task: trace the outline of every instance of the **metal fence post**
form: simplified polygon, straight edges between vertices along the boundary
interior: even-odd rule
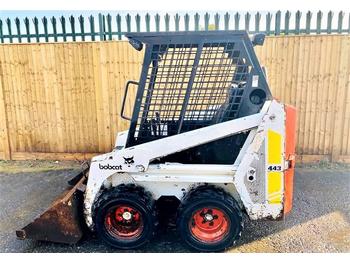
[[[344,16],[344,12],[342,11],[340,11],[338,15],[338,26],[337,31],[340,35],[342,32],[343,20]]]
[[[0,20],[0,39],[1,43],[4,43],[3,30],[3,23],[1,19]]]
[[[210,16],[207,12],[204,16],[205,31],[208,31],[209,29],[209,22]]]
[[[157,14],[155,16],[156,32],[159,32],[160,30],[160,16],[161,15]]]
[[[259,32],[260,30],[260,25],[261,15],[258,11],[255,15],[255,32]]]
[[[249,31],[250,27],[250,20],[251,16],[250,13],[247,12],[245,15],[245,30],[249,32],[250,30]]]
[[[214,17],[215,25],[215,30],[219,30],[220,28],[220,16],[217,12]]]
[[[70,23],[71,27],[72,40],[75,42],[76,40],[75,25],[75,19],[73,15],[72,14],[69,18]]]
[[[288,10],[285,14],[285,27],[284,31],[285,35],[288,35],[289,33],[289,25],[291,14]]]
[[[135,17],[136,27],[136,31],[139,32],[141,31],[141,18],[139,14],[138,13]]]
[[[239,26],[240,14],[237,12],[234,17],[235,23],[235,30],[239,30]]]
[[[189,28],[190,16],[186,13],[184,17],[185,27],[185,31],[189,31]]]
[[[40,42],[39,29],[39,22],[37,17],[34,17],[33,21],[34,25],[34,27],[36,38],[36,42]]]
[[[170,28],[170,18],[169,14],[167,14],[164,16],[165,26],[165,31],[168,32]]]
[[[311,11],[308,11],[306,15],[306,26],[305,30],[306,34],[310,34],[311,30],[311,23],[312,15]]]
[[[119,14],[116,16],[117,30],[118,36],[118,40],[121,40],[122,38],[121,22],[121,17]]]
[[[146,32],[150,32],[150,22],[151,18],[149,13],[147,13],[145,17],[146,28]]]
[[[196,13],[194,17],[195,25],[195,31],[198,31],[199,29],[199,21],[200,17],[198,13]]]
[[[322,15],[322,13],[320,10],[318,13],[317,11],[317,16],[316,20],[317,18],[316,25],[316,33],[319,34],[321,33]]]
[[[179,31],[179,28],[180,18],[179,14],[176,14],[174,18],[175,22],[175,31]]]
[[[8,34],[10,43],[13,43],[12,30],[11,25],[11,21],[8,17],[6,20],[6,21],[8,29]]]
[[[22,41],[21,36],[20,25],[20,21],[18,17],[16,17],[15,22],[17,30],[17,35],[19,43],[23,42]]]
[[[281,18],[281,11],[277,11],[275,15],[275,35],[280,35]]]
[[[229,30],[229,24],[230,16],[228,12],[226,13],[225,13],[224,17],[224,21],[225,27],[224,25],[225,30]]]
[[[81,39],[83,41],[85,41],[85,37],[84,22],[84,18],[81,14],[78,18],[79,26],[80,27]]]
[[[95,41],[95,29],[94,16],[91,15],[89,18],[90,28],[90,32],[92,42],[93,41]]]
[[[99,35],[100,41],[106,40],[105,39],[105,35],[104,20],[104,16],[100,13],[98,14],[99,20]]]
[[[62,28],[63,41],[65,42],[67,41],[66,34],[65,20],[64,16],[61,16],[60,20]]]
[[[328,12],[327,23],[327,34],[331,34],[332,30],[332,26],[333,12],[331,11]]]
[[[54,42],[57,42],[58,41],[57,32],[57,22],[55,17],[52,17],[50,20],[52,25],[54,38]],[[28,35],[29,33],[29,22],[28,24]],[[30,38],[29,39],[30,41]]]
[[[300,22],[302,14],[300,11],[297,11],[295,15],[295,34],[298,35],[300,34]]]

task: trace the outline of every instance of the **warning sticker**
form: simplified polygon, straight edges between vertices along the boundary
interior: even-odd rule
[[[253,75],[252,82],[252,87],[258,87],[259,75]]]

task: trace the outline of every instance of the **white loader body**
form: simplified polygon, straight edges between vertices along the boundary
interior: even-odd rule
[[[135,184],[141,186],[151,193],[154,199],[158,199],[162,196],[174,196],[181,200],[190,189],[201,184],[212,184],[222,188],[240,200],[251,219],[256,219],[268,217],[277,218],[283,214],[283,196],[284,186],[283,172],[286,168],[286,161],[283,154],[284,150],[285,118],[284,106],[273,99],[265,103],[260,113],[187,132],[128,148],[124,148],[127,132],[118,133],[115,149],[109,153],[94,157],[91,162],[84,202],[85,217],[88,226],[93,230],[92,213],[92,206],[102,188],[116,187],[121,184]],[[234,164],[230,165],[184,164],[175,163],[151,164],[152,160],[215,140],[250,130],[251,131]],[[269,162],[269,155],[279,155],[280,161]]]

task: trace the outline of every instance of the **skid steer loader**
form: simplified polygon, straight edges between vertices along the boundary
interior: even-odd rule
[[[292,209],[293,178],[295,158],[295,146],[296,112],[294,108],[276,101],[271,94],[264,69],[260,66],[253,47],[264,43],[264,35],[258,34],[250,38],[246,31],[210,31],[206,32],[133,33],[126,34],[131,45],[138,51],[144,49],[144,60],[139,82],[131,81],[127,83],[122,105],[121,117],[130,121],[130,129],[117,134],[115,146],[112,152],[94,157],[82,173],[71,182],[72,187],[66,192],[44,213],[33,222],[17,232],[19,239],[30,238],[65,243],[75,243],[82,237],[84,226],[95,233],[106,243],[116,248],[127,249],[137,248],[149,241],[156,232],[158,217],[157,203],[160,198],[175,197],[180,203],[177,209],[177,230],[186,244],[199,251],[220,251],[232,246],[240,236],[243,228],[242,219],[243,213],[253,220],[266,218],[282,219]],[[133,112],[130,117],[125,115],[124,107],[130,86],[137,87]]]

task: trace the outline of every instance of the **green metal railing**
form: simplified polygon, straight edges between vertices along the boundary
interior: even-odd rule
[[[214,15],[207,13],[201,16],[198,12],[192,16],[186,13],[182,15],[178,14],[171,16],[166,13],[163,17],[156,13],[153,17],[148,13],[142,17],[139,14],[133,15],[128,14],[124,16],[118,14],[114,16],[110,14],[98,14],[98,20],[92,15],[87,18],[80,16],[76,19],[74,16],[70,16],[68,20],[63,16],[58,18],[54,17],[50,18],[44,17],[40,20],[36,17],[30,20],[27,16],[23,21],[24,27],[19,18],[0,20],[0,43],[29,42],[52,42],[110,40],[116,39],[121,40],[123,36],[126,32],[137,31],[135,32],[186,31],[213,30],[246,30],[250,33],[264,32],[268,35],[311,34],[330,34],[335,33],[339,34],[343,33],[350,34],[350,14],[347,14],[347,21],[345,21],[345,13],[342,11],[337,14],[337,23],[333,22],[334,12],[329,11],[325,18],[320,10],[316,15],[316,19],[310,11],[304,15],[299,11],[293,13],[294,17],[293,24],[291,24],[292,13],[289,11],[284,12],[278,11],[274,14],[270,12],[266,13],[264,23],[261,21],[263,16],[259,11],[253,15],[247,12],[243,15],[237,12],[233,14],[228,12],[223,15],[217,13]],[[322,27],[322,18],[326,20],[326,26]],[[316,22],[315,26],[312,27],[312,22]],[[254,24],[252,24],[252,17],[254,17]],[[160,30],[162,26],[165,30]]]

